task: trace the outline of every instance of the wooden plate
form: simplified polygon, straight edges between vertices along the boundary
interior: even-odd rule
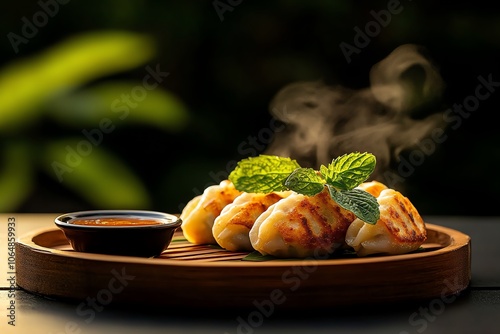
[[[345,306],[357,304],[390,303],[440,298],[459,293],[468,287],[471,278],[470,261],[470,237],[458,231],[435,225],[427,224],[428,238],[421,251],[412,254],[358,258],[286,260],[276,260],[261,262],[241,261],[248,253],[235,253],[208,246],[197,246],[176,238],[183,234],[177,233],[168,249],[159,258],[142,258],[73,252],[60,229],[45,229],[20,238],[16,245],[17,282],[20,287],[30,292],[50,297],[77,300],[88,303],[90,299],[101,305],[113,303],[155,306],[246,307],[256,308],[274,305],[293,308],[337,306]]]

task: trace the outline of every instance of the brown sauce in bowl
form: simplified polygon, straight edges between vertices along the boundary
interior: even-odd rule
[[[151,219],[127,218],[126,217],[122,218],[116,218],[110,217],[108,218],[96,218],[88,219],[82,218],[76,219],[72,219],[69,223],[76,225],[99,226],[138,226],[155,225],[159,225],[163,223],[159,221]]]

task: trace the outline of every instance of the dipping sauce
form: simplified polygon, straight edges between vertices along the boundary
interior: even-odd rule
[[[100,226],[135,226],[156,225],[160,225],[163,223],[160,221],[151,219],[129,218],[116,218],[111,217],[107,218],[103,218],[85,219],[83,218],[70,220],[68,223],[77,225]]]

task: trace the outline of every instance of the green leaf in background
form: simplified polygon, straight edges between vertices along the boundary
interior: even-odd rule
[[[20,205],[26,198],[32,190],[33,170],[29,147],[21,143],[9,144],[11,143],[3,143],[8,145],[1,152],[2,154],[0,159],[3,163],[0,168],[0,212],[9,212]]]
[[[284,183],[285,180],[295,169],[300,167],[296,161],[289,158],[267,155],[258,155],[260,156],[247,158],[239,161],[236,167],[230,174],[228,178],[235,185],[236,189],[246,192],[263,193],[286,190]]]
[[[369,153],[365,153],[353,152],[355,153],[346,154],[336,158],[326,167],[323,164],[320,168],[320,171],[326,181],[326,183],[332,186],[338,190],[350,190],[356,187],[367,179],[374,170],[376,163],[376,159],[374,155]]]
[[[79,128],[98,125],[103,118],[110,118],[115,126],[125,123],[144,124],[173,132],[177,132],[185,128],[189,119],[189,113],[187,108],[181,100],[171,93],[164,90],[159,86],[151,90],[144,87],[142,82],[124,82],[108,81],[56,99],[49,104],[49,111],[53,117],[63,124]],[[141,95],[134,98],[135,91],[140,91]],[[126,102],[122,96],[126,96],[130,99]]]
[[[332,199],[343,208],[352,212],[360,219],[369,224],[376,224],[380,217],[379,205],[375,197],[366,191],[359,189],[355,189],[344,191],[339,191],[327,184]]]
[[[22,126],[34,120],[44,108],[40,107],[50,99],[67,91],[101,77],[134,68],[152,58],[155,52],[155,48],[150,37],[136,33],[117,31],[99,31],[75,36],[56,45],[40,54],[11,63],[0,70],[0,103],[2,110],[0,117],[0,130],[8,130],[15,126]]]
[[[84,143],[90,143],[83,138],[79,140],[63,140],[47,144],[43,153],[43,166],[47,173],[97,207],[105,209],[147,209],[150,205],[149,194],[137,176],[123,163],[108,152],[99,147]]]
[[[314,169],[310,168],[298,168],[292,172],[284,182],[285,186],[289,189],[308,196],[313,196],[320,192],[324,189],[325,181]]]

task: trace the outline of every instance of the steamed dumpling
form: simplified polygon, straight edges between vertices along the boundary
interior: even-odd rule
[[[253,251],[249,236],[249,232],[257,218],[273,204],[293,193],[290,191],[285,192],[259,193],[243,193],[236,198],[232,203],[227,205],[222,211],[220,215],[215,219],[212,230],[214,238],[219,245],[224,248],[231,251]]]
[[[301,258],[323,256],[327,253],[331,253],[344,244],[347,228],[356,217],[353,213],[342,208],[332,199],[326,187],[322,192],[314,196],[310,196],[294,193],[272,205],[262,214],[258,217],[249,233],[250,240],[253,248],[264,255],[270,255],[283,258],[290,258],[294,257]]]
[[[212,229],[214,221],[225,206],[233,202],[235,198],[242,193],[235,189],[234,185],[228,180],[223,180],[220,184],[207,187],[202,194],[195,197],[185,206],[180,216],[182,223],[181,228],[186,239],[190,242],[196,244],[217,244],[213,236]]]
[[[380,211],[380,218],[375,225],[368,224],[359,219],[354,220],[347,230],[346,239],[346,243],[354,249],[359,256],[363,256],[380,253],[389,254],[403,254],[416,250],[423,244],[427,237],[425,223],[411,202],[399,192],[393,189],[383,189],[377,198]]]

